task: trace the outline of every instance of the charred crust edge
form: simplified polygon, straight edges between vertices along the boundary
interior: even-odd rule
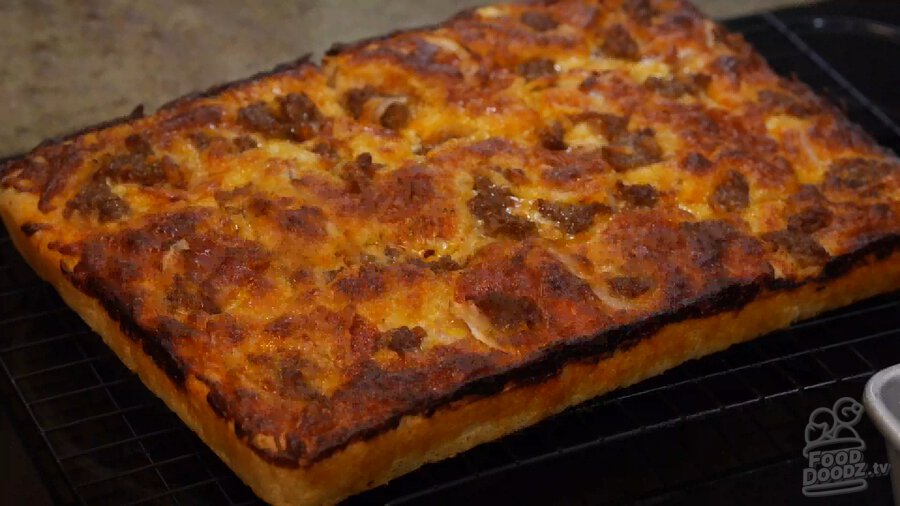
[[[64,277],[78,289],[97,300],[103,307],[111,319],[118,323],[123,333],[133,340],[140,343],[143,350],[173,382],[180,389],[184,389],[188,371],[184,365],[173,352],[169,345],[169,340],[160,329],[153,330],[144,328],[136,322],[134,316],[135,310],[134,306],[121,297],[102,280],[96,276],[88,276],[80,277],[70,270],[61,269]]]
[[[577,363],[595,363],[611,356],[614,352],[631,348],[639,342],[650,337],[667,325],[687,320],[713,316],[718,314],[743,308],[760,294],[796,289],[808,284],[824,283],[843,276],[870,258],[880,261],[900,249],[900,233],[881,237],[854,251],[831,259],[825,266],[819,276],[802,280],[778,280],[770,276],[763,276],[749,283],[727,285],[716,291],[708,293],[671,310],[658,313],[642,320],[607,330],[595,335],[559,343],[547,349],[524,364],[467,382],[447,396],[433,399],[424,406],[417,406],[397,414],[378,426],[362,427],[352,436],[342,441],[333,441],[316,454],[304,456],[309,464],[323,460],[354,442],[368,439],[396,428],[404,416],[417,415],[431,416],[441,408],[465,397],[485,397],[500,393],[508,386],[523,386],[540,383],[558,375],[565,365]],[[277,465],[284,465],[284,460],[271,460]]]
[[[367,440],[398,427],[403,417],[414,415],[431,416],[440,409],[466,397],[485,397],[499,393],[509,386],[525,386],[540,383],[558,375],[565,365],[577,363],[596,363],[621,350],[625,350],[650,337],[667,325],[687,320],[708,317],[743,308],[760,294],[796,289],[808,284],[822,284],[838,278],[870,259],[883,260],[900,249],[900,233],[880,237],[849,253],[831,258],[818,276],[801,280],[779,279],[766,275],[748,283],[732,283],[666,311],[660,312],[638,321],[606,330],[598,334],[558,343],[546,349],[523,364],[469,381],[447,395],[436,397],[395,414],[382,423],[358,427],[349,437],[335,438],[323,445],[319,451],[301,456],[267,452],[251,447],[260,457],[276,466],[291,468],[310,465],[323,460],[355,442]],[[144,329],[133,320],[133,311],[98,279],[88,277],[81,282],[67,274],[68,279],[80,289],[98,300],[127,336],[140,342],[144,350],[179,387],[183,389],[188,372],[166,346],[166,340],[159,331]],[[230,418],[222,409],[214,409],[215,414],[224,419]]]

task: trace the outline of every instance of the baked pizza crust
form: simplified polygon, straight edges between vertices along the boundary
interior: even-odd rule
[[[539,383],[511,385],[495,396],[462,398],[428,416],[405,416],[398,427],[367,440],[355,442],[327,458],[308,467],[286,468],[266,461],[236,437],[233,424],[216,415],[207,402],[208,386],[191,376],[181,390],[119,326],[97,300],[77,289],[62,275],[58,263],[61,257],[40,243],[39,236],[28,238],[18,229],[35,197],[3,190],[0,194],[0,212],[17,249],[41,277],[53,285],[69,306],[73,308],[133,372],[248,484],[258,496],[273,504],[329,504],[386,482],[430,462],[435,462],[521,429],[591,398],[630,385],[659,374],[690,359],[699,358],[827,311],[882,293],[900,289],[900,251],[884,256],[870,255],[858,261],[850,271],[837,278],[821,282],[811,282],[795,288],[763,293],[741,309],[666,325],[650,337],[597,362],[564,364],[559,374]]]
[[[593,397],[640,381],[682,363],[858,300],[900,288],[900,162],[802,84],[777,77],[746,43],[705,19],[687,3],[633,1],[621,3],[572,2],[484,7],[429,29],[406,31],[333,50],[320,66],[304,59],[256,77],[173,102],[149,117],[133,116],[43,144],[29,154],[0,163],[0,213],[19,252],[134,372],[264,500],[277,504],[328,504],[531,424]]]

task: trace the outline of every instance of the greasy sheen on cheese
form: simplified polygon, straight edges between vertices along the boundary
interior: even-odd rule
[[[486,395],[552,374],[566,361],[596,360],[649,335],[663,322],[741,306],[761,293],[837,274],[843,260],[898,236],[900,162],[803,84],[777,76],[740,36],[729,34],[684,2],[671,0],[581,1],[483,7],[464,13],[438,26],[337,47],[319,65],[304,59],[262,76],[174,102],[150,116],[133,118],[49,143],[0,166],[0,190],[29,196],[20,230],[44,251],[60,255],[59,269],[77,288],[95,298],[177,385],[192,376],[209,387],[208,404],[252,450],[279,466],[308,466],[354,442],[393,428],[404,415],[431,413],[467,396]]]

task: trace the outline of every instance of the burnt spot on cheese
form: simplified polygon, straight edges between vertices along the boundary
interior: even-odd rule
[[[418,267],[426,268],[437,274],[451,272],[459,270],[462,268],[460,264],[449,255],[443,255],[434,260],[427,261],[417,258],[410,259],[410,263]]]
[[[706,174],[712,171],[713,165],[711,161],[707,157],[700,153],[692,152],[684,156],[679,162],[679,167],[685,171],[692,174],[701,175]]]
[[[389,263],[393,263],[399,259],[403,254],[403,249],[390,245],[389,245],[384,248],[383,252],[384,258],[386,258]],[[432,257],[435,253],[434,249],[429,249],[421,253],[423,258],[428,258]]]
[[[640,59],[640,50],[638,45],[626,28],[620,24],[616,24],[611,27],[605,32],[601,50],[603,55],[615,58],[636,61]]]
[[[270,138],[282,138],[303,142],[315,136],[321,126],[323,116],[314,102],[305,93],[291,93],[277,99],[277,109],[274,109],[264,102],[257,102],[240,108],[238,112],[238,120],[241,125],[254,132],[258,132]]]
[[[213,142],[217,138],[203,131],[197,131],[189,134],[188,137],[190,141],[198,151],[205,151]]]
[[[324,224],[326,220],[326,216],[320,208],[313,206],[302,206],[296,209],[289,209],[279,212],[278,217],[279,224],[288,232],[308,238],[321,238],[325,236],[325,231]]]
[[[143,324],[137,322],[145,304],[144,293],[131,289],[131,283],[142,273],[140,264],[108,250],[109,243],[94,240],[83,243],[81,258],[72,270],[64,270],[63,273],[73,285],[99,301],[113,320],[118,322],[123,332],[140,343],[144,351],[177,386],[184,383],[188,368],[185,358],[177,355],[178,342],[195,334],[190,328],[168,316],[159,316]]]
[[[259,147],[259,143],[253,137],[245,135],[241,135],[234,138],[232,142],[239,152],[247,151],[252,149],[256,149]]]
[[[657,92],[664,97],[674,99],[678,99],[684,95],[693,93],[694,90],[686,84],[678,80],[673,76],[666,78],[660,78],[655,76],[651,76],[644,81],[644,86],[652,90]]]
[[[246,208],[254,215],[271,218],[281,229],[290,234],[308,238],[321,238],[325,236],[325,224],[328,219],[320,207],[305,205],[294,207],[290,198],[274,198],[259,194],[253,196],[247,200]],[[225,199],[224,193],[220,198]]]
[[[640,25],[647,26],[651,25],[655,17],[659,14],[652,4],[651,0],[627,0],[623,3],[622,7],[625,13],[633,20]]]
[[[734,167],[742,167],[750,174],[755,175],[755,181],[764,186],[772,187],[783,184],[788,184],[796,179],[796,175],[793,166],[787,159],[779,155],[769,155],[753,154],[740,150],[725,152],[720,157],[719,162]],[[763,151],[766,147],[757,147]]]
[[[189,209],[183,211],[167,213],[151,217],[145,226],[135,229],[124,230],[116,239],[116,243],[120,245],[126,253],[133,255],[141,253],[159,253],[171,247],[175,243],[196,233],[200,224],[207,215],[206,211],[202,209]]]
[[[501,174],[509,181],[514,184],[527,184],[531,181],[528,175],[523,169],[516,167],[507,167],[500,170]]]
[[[648,292],[653,286],[652,280],[647,278],[635,276],[615,276],[607,279],[607,284],[611,292],[616,296],[628,299],[634,299]]]
[[[446,50],[422,37],[413,37],[411,47],[398,59],[405,65],[423,74],[430,74],[443,78],[457,79],[463,76],[458,67],[458,57],[454,52]]]
[[[604,241],[612,246],[621,259],[621,275],[648,278],[654,289],[652,301],[665,307],[681,304],[706,292],[740,280],[748,282],[770,275],[773,270],[763,256],[764,250],[757,240],[743,233],[731,224],[717,220],[680,223],[643,209],[624,210],[614,215],[604,233]]]
[[[606,321],[605,313],[598,310],[600,303],[588,284],[569,270],[551,253],[540,246],[516,245],[506,242],[494,244],[478,251],[456,278],[456,300],[472,304],[498,332],[492,335],[498,342],[517,347],[524,350],[550,342],[562,335],[570,336],[585,335],[590,327]]]
[[[353,353],[363,357],[367,357],[374,353],[378,346],[382,335],[374,324],[359,314],[353,314],[348,330],[350,337],[350,347]]]
[[[283,126],[265,102],[256,102],[256,103],[243,107],[238,112],[238,119],[243,125],[253,131],[259,132],[267,136],[273,137],[277,137],[284,134]]]
[[[550,14],[540,11],[528,11],[521,14],[519,19],[523,24],[536,31],[543,32],[557,28],[559,24]]]
[[[30,237],[43,230],[49,230],[53,228],[51,224],[47,223],[29,222],[25,222],[20,226],[20,230],[26,237]]]
[[[836,191],[847,190],[862,193],[868,193],[877,192],[881,182],[890,172],[890,166],[882,161],[863,158],[843,158],[833,161],[830,165],[825,175],[824,184],[824,189]]]
[[[589,300],[593,298],[593,293],[588,283],[571,272],[564,266],[555,260],[542,262],[539,265],[541,292],[558,299],[567,299],[577,301]]]
[[[850,122],[846,117],[838,114],[833,108],[830,114],[817,117],[808,132],[809,137],[822,145],[827,146],[831,149],[844,149],[852,151],[858,156],[882,156],[883,152],[878,148],[875,140],[860,126]]]
[[[288,313],[288,315],[282,315],[273,319],[264,326],[264,332],[278,337],[285,338],[290,336],[300,328],[304,320]]]
[[[811,234],[820,230],[826,227],[831,223],[833,214],[827,207],[814,205],[805,208],[789,216],[787,226],[788,230],[805,234]]]
[[[567,145],[564,139],[565,135],[565,130],[560,122],[553,121],[539,132],[539,137],[541,145],[545,148],[552,151],[561,151],[567,149]]]
[[[815,206],[819,207],[827,205],[828,201],[821,191],[817,186],[810,184],[802,184],[788,199],[788,203],[796,207],[811,206]]]
[[[616,188],[616,195],[617,199],[629,206],[636,207],[653,208],[659,199],[659,193],[652,185],[646,184],[627,185],[617,181]]]
[[[533,299],[529,297],[519,296],[494,291],[474,299],[475,306],[488,318],[492,325],[504,331],[522,330],[532,328],[542,321],[540,309]]]
[[[687,83],[694,93],[705,92],[711,83],[712,79],[708,74],[700,73],[688,73],[681,76],[683,82]]]
[[[249,199],[247,207],[253,214],[261,216],[271,215],[278,205],[273,199],[270,199],[260,195],[258,195]]]
[[[87,215],[96,213],[97,219],[102,223],[119,220],[129,215],[131,211],[130,204],[114,193],[105,181],[92,180],[83,186],[75,196],[67,202],[63,215],[67,218],[76,212]]]
[[[340,151],[333,141],[322,141],[315,143],[310,150],[321,158],[324,161],[328,162],[332,166],[340,160]]]
[[[647,78],[643,84],[645,88],[655,91],[665,98],[676,99],[680,98],[685,95],[695,95],[706,89],[710,82],[709,76],[702,74],[689,74],[684,76],[671,76],[664,78],[653,76]]]
[[[581,166],[573,165],[563,165],[545,168],[542,172],[542,179],[550,183],[563,185],[577,181],[583,177],[584,171]]]
[[[727,82],[733,86],[737,86],[745,76],[764,67],[765,63],[759,56],[752,52],[745,56],[725,55],[720,56],[711,62],[709,66],[709,70],[710,74],[724,78]]]
[[[418,165],[411,165],[397,170],[390,173],[378,197],[380,214],[385,221],[392,222],[406,219],[418,213],[429,205],[437,196],[430,170],[426,167]]]
[[[298,356],[288,357],[281,359],[276,368],[276,372],[275,377],[277,381],[275,387],[277,392],[288,399],[308,400],[319,395],[311,380],[304,371],[304,368],[310,367],[307,361]],[[289,453],[296,453],[298,449],[288,449]]]
[[[253,190],[252,184],[248,183],[248,184],[234,188],[230,190],[216,190],[213,194],[215,201],[216,199],[217,204],[223,207],[237,199],[250,195]]]
[[[580,123],[587,123],[595,131],[600,134],[612,143],[627,141],[629,117],[606,113],[602,113],[591,111],[575,115],[571,118],[573,122]]]
[[[480,219],[487,234],[493,236],[503,236],[520,239],[536,233],[536,225],[526,218],[511,213],[509,209],[515,205],[515,197],[509,189],[495,184],[486,176],[480,175],[475,178],[474,190],[476,195],[468,202],[468,209],[476,218]]]
[[[229,402],[219,390],[215,388],[211,388],[207,394],[206,399],[207,403],[215,414],[221,418],[226,419],[230,418],[229,411]]]
[[[385,293],[386,287],[385,272],[383,268],[374,264],[365,264],[354,273],[337,279],[334,283],[337,289],[346,296],[352,300],[367,300],[381,295]]]
[[[517,67],[517,73],[526,79],[526,81],[532,81],[539,78],[553,76],[557,74],[557,68],[555,63],[552,59],[544,58],[534,58],[520,63]]]
[[[687,149],[706,154],[714,153],[722,148],[723,141],[738,141],[746,137],[746,133],[738,130],[723,113],[691,105],[676,104],[668,107],[675,109],[671,112],[667,112],[666,117],[670,114],[672,119],[677,118],[678,124],[676,132],[682,139]]]
[[[233,138],[229,139],[223,136],[211,134],[203,131],[196,131],[187,135],[190,141],[201,155],[206,155],[212,158],[222,158],[239,154],[251,149],[259,147],[258,142],[252,137],[248,135],[239,135]]]
[[[841,204],[835,207],[841,211],[832,218],[835,224],[834,229],[847,231],[848,235],[840,241],[839,249],[844,250],[855,250],[872,241],[874,237],[884,237],[900,231],[896,213],[891,205],[883,202],[869,203],[854,202]]]
[[[794,259],[794,260],[800,267],[804,267],[824,265],[831,257],[828,253],[817,241],[807,234],[793,230],[786,229],[778,231],[769,232],[762,235],[762,238],[776,250],[784,252]]]
[[[195,337],[196,332],[193,328],[170,316],[160,316],[156,318],[155,329],[159,337],[165,341],[173,341],[187,339]]]
[[[744,249],[753,249],[754,240],[742,235],[729,223],[719,220],[709,220],[696,222],[685,222],[680,225],[687,238],[687,244],[691,255],[691,259],[697,266],[705,268],[721,265],[727,249],[736,240],[746,238],[748,242]]]
[[[186,110],[180,111],[160,121],[155,130],[162,133],[168,133],[195,128],[219,124],[223,117],[223,110],[219,105],[207,104],[190,108]]]
[[[423,339],[427,336],[427,332],[420,326],[415,326],[410,329],[407,325],[384,332],[384,338],[387,349],[393,351],[401,356],[416,351],[420,348]]]
[[[247,334],[246,329],[242,327],[234,316],[226,313],[221,313],[209,317],[204,328],[208,337],[214,345],[221,343],[227,346],[232,346],[238,344],[244,340]]]
[[[594,202],[588,203],[574,203],[556,202],[539,199],[537,203],[538,210],[542,216],[555,222],[560,229],[569,234],[577,234],[590,228],[598,214],[610,214],[611,208],[603,204]]]
[[[737,212],[746,209],[750,202],[749,185],[746,179],[740,172],[734,171],[729,171],[725,176],[723,180],[718,183],[709,197],[708,201],[711,207],[722,212]]]
[[[597,85],[600,80],[600,73],[596,71],[592,71],[587,77],[583,79],[578,88],[582,93],[586,93],[592,91]]]
[[[602,148],[603,158],[617,171],[627,171],[656,163],[662,160],[663,153],[655,138],[655,130],[648,128],[644,128],[637,131],[619,135],[611,144]]]
[[[184,301],[197,307],[197,300],[205,308],[211,310],[221,307],[241,294],[247,294],[258,297],[268,292],[272,285],[266,274],[273,261],[272,255],[259,243],[219,233],[200,233],[191,235],[188,248],[173,249],[176,241],[167,238],[162,231],[153,232],[145,228],[144,236],[139,239],[137,251],[146,254],[150,251],[157,250],[154,254],[171,256],[177,250],[177,255],[169,261],[183,268],[184,281],[187,294],[199,297],[196,301],[188,302],[187,298],[181,299],[179,292],[173,292],[172,302]],[[152,257],[145,262],[158,265],[164,263],[160,257]]]
[[[757,95],[758,102],[769,111],[775,114],[786,114],[799,117],[805,117],[817,113],[816,108],[811,104],[794,95],[772,90],[760,90]]]
[[[336,269],[325,270],[322,274],[323,279],[326,283],[330,283],[336,279],[338,275],[345,271],[345,267],[340,267]]]
[[[212,300],[208,293],[203,292],[198,286],[191,284],[183,275],[176,275],[173,284],[169,289],[165,297],[166,302],[172,310],[185,310],[193,312],[200,311],[211,314],[217,314],[222,311],[216,302]]]
[[[124,143],[127,150],[131,153],[148,157],[154,153],[153,147],[151,145],[144,135],[138,134],[131,134],[125,138]]]
[[[309,285],[315,282],[315,273],[312,269],[306,268],[302,268],[295,270],[289,275],[288,280],[293,288],[305,285]]]

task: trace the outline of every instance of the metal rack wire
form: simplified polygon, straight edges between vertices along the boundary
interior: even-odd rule
[[[607,503],[642,501],[654,504],[725,500],[739,504],[799,496],[802,430],[809,412],[843,395],[859,396],[863,382],[877,370],[900,358],[900,293],[872,300],[679,367],[661,376],[569,410],[534,427],[440,463],[433,464],[382,487],[352,499],[351,503],[391,502],[396,504],[449,503],[461,498],[526,502]],[[4,232],[0,237],[0,364],[5,380],[0,390],[12,403],[21,428],[37,457],[43,455],[45,477],[57,501],[65,503],[244,504],[259,501],[212,452],[133,376],[47,285],[41,282],[18,256]],[[897,150],[900,145],[900,127],[803,40],[789,21],[771,13],[732,22],[780,72],[794,73],[847,106],[848,113],[882,143]],[[871,483],[868,500],[890,501],[886,480]],[[870,427],[862,427],[871,455],[884,457],[879,438]]]

